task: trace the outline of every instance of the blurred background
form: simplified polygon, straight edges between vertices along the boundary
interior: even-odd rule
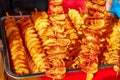
[[[21,11],[25,14],[29,14],[27,13],[31,14],[29,13],[35,9],[33,8],[38,8],[36,9],[41,10],[47,11],[47,6],[48,8],[47,4],[48,6],[48,0],[0,0],[0,17],[3,16],[4,16],[6,11],[10,13],[11,15],[14,14],[18,14],[19,11]]]

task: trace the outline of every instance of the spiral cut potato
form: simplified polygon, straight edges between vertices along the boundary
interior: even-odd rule
[[[64,27],[65,31],[64,33],[66,34],[66,38],[70,40],[70,43],[68,49],[69,54],[67,55],[67,59],[64,60],[67,68],[72,68],[71,63],[72,65],[73,61],[78,53],[80,49],[79,45],[80,47],[80,42],[79,37],[75,28],[74,27],[74,26],[71,21],[69,17],[66,16],[65,23]],[[67,14],[66,13],[66,15],[67,15]]]
[[[102,35],[103,35],[104,29],[103,31],[101,30],[105,27],[105,23],[106,23],[104,19],[103,20],[104,16],[104,11],[100,11],[102,12],[99,11],[103,9],[97,10],[98,5],[93,3],[89,0],[88,1],[86,4],[86,6],[88,10],[87,12],[83,12],[82,14],[82,11],[79,12],[73,9],[69,9],[68,13],[71,20],[79,35],[80,34],[81,34],[82,42],[81,40],[81,45],[78,45],[82,48],[81,49],[74,60],[74,63],[72,64],[73,68],[81,68],[82,70],[83,71],[87,73],[87,75],[86,80],[92,80],[93,76],[93,74],[97,72],[98,70],[98,66],[100,62],[99,61],[99,54],[100,56],[102,51],[101,48],[103,48],[103,42],[105,42],[105,40]],[[90,7],[94,4],[95,7]],[[104,8],[103,4],[102,7],[99,8]],[[102,17],[101,15],[102,13]],[[93,14],[94,13],[96,14]]]
[[[66,33],[64,33],[65,31],[65,29],[63,25],[65,25],[65,21],[66,15],[61,13],[60,15],[60,13],[58,14],[59,13],[49,15],[49,18],[44,16],[48,15],[47,14],[43,16],[40,16],[44,13],[46,12],[39,12],[41,14],[37,14],[38,12],[34,12],[36,13],[32,13],[32,18],[34,22],[34,24],[39,23],[41,24],[35,26],[35,29],[38,31],[39,36],[42,40],[44,48],[45,49],[47,54],[48,54],[47,59],[48,63],[50,66],[50,67],[46,73],[47,76],[55,79],[60,79],[64,77],[66,70],[65,62],[62,60],[67,57],[66,56],[68,53],[67,49],[69,44],[70,44],[70,40],[66,38]],[[43,30],[45,31],[41,34],[39,34],[39,32],[43,31]],[[40,25],[45,23],[45,22],[48,24],[46,25]],[[39,17],[35,19],[34,17],[37,16]],[[36,28],[38,27],[42,29],[40,29]],[[44,18],[46,21],[43,21]],[[49,23],[48,21],[49,19]]]
[[[17,74],[21,75],[28,74],[29,74],[29,70],[28,63],[26,62],[28,62],[27,58],[26,54],[27,55],[25,48],[24,48],[22,39],[20,35],[19,30],[16,24],[15,18],[13,17],[7,17],[4,22],[6,34],[9,45],[10,53],[12,61],[14,68],[13,66],[14,70],[13,71]]]
[[[18,24],[22,34],[23,38],[23,39],[28,50],[32,58],[32,59],[34,62],[40,73],[41,72],[45,72],[48,66],[47,65],[45,57],[46,55],[41,45],[41,41],[38,36],[38,35],[35,30],[34,27],[33,23],[32,22],[30,17],[25,17],[20,19],[17,21],[17,25]]]
[[[49,0],[49,8],[51,12],[51,14],[57,14],[64,13],[64,11],[62,5],[63,0]]]
[[[65,16],[66,18],[65,14],[53,14],[50,16],[49,17],[51,23],[50,27],[54,33],[51,37],[50,35],[48,40],[50,39],[54,39],[55,42],[50,43],[52,42],[50,42],[46,45],[44,45],[45,44],[44,43],[48,42],[46,41],[42,44],[45,46],[45,49],[47,50],[47,54],[49,54],[49,56],[52,56],[50,57],[48,57],[48,58],[50,62],[50,65],[52,62],[52,66],[47,72],[48,76],[52,77],[56,79],[61,79],[65,76],[66,68],[65,63],[63,59],[65,59],[68,53],[68,50],[67,50],[69,43],[70,45],[70,40],[66,38],[65,29],[63,25],[65,24]],[[54,71],[55,69],[55,72],[50,72],[53,71]],[[56,55],[55,57],[53,56]]]
[[[106,1],[104,0],[89,0],[86,2],[86,6],[89,11],[90,9],[90,11],[87,12],[91,12],[91,10],[93,11],[99,11],[101,13],[105,13],[103,12],[107,10],[106,9],[105,7]],[[94,14],[93,14],[91,15],[96,15]],[[102,15],[101,14],[101,16],[102,16]]]
[[[109,13],[105,10],[105,5],[106,1],[105,0],[101,1],[95,0],[88,0],[91,1],[86,4],[86,5],[88,9],[89,14],[92,15],[93,18],[97,17],[100,21],[101,20],[98,25],[96,25],[98,29],[102,29],[100,30],[102,31],[104,36],[106,40],[104,48],[104,50],[101,54],[106,58],[100,60],[103,60],[103,64],[118,64],[113,67],[115,67],[115,71],[119,72],[118,63],[119,65],[119,50],[116,48],[117,49],[112,49],[116,47],[115,46],[119,46],[120,44],[119,40],[119,36],[116,34],[119,34],[119,27],[114,27],[120,25],[115,23],[118,22],[118,19],[114,16]],[[95,29],[95,30],[97,29],[93,28],[93,25],[89,25],[92,26],[88,28]],[[94,22],[94,23],[96,22],[92,21],[90,22]],[[105,48],[106,46],[106,50]],[[92,5],[94,6],[91,6]]]
[[[104,53],[105,59],[106,60],[108,64],[114,64],[114,69],[117,73],[117,75],[120,71],[120,34],[119,36],[120,32],[120,20],[116,23],[115,23],[112,29],[113,30],[110,35],[110,38],[108,40],[109,46],[108,47],[108,51],[105,55]]]
[[[77,32],[74,28],[72,23],[71,23],[70,19],[67,14],[66,14],[60,13],[62,14],[54,14],[50,15],[49,20],[50,18],[51,23],[51,27],[52,29],[55,33],[54,35],[56,36],[57,42],[59,39],[59,44],[63,43],[61,44],[63,45],[58,45],[60,46],[58,47],[63,46],[64,49],[66,49],[64,52],[64,54],[67,54],[61,59],[64,59],[64,63],[66,67],[67,68],[71,68],[71,65],[73,61],[71,61],[75,58],[75,54],[77,54],[77,52],[79,49],[80,48],[76,47],[75,46],[80,43],[76,43],[79,42]],[[60,50],[61,52],[62,47]],[[59,57],[60,56],[56,57],[59,58]],[[56,44],[55,42],[54,44]],[[75,50],[77,51],[74,51]]]
[[[100,49],[101,46],[104,46],[101,44],[102,38],[102,37],[100,33],[98,32],[100,31],[89,30],[91,29],[87,29],[83,31],[84,37],[85,38],[82,38],[81,50],[75,60],[75,64],[74,62],[73,67],[75,66],[82,69],[83,71],[87,73],[87,77],[86,80],[92,80],[93,76],[93,74],[97,72],[98,70],[99,61],[98,57],[101,52]]]
[[[38,30],[38,35],[42,37],[40,38],[44,39],[41,41],[45,41],[47,37],[45,36],[50,35],[51,35],[51,29],[48,30],[47,27],[48,29],[49,23],[48,16],[46,12],[33,12],[31,16],[32,20],[34,23],[34,27],[36,30],[37,32]],[[47,33],[49,34],[46,34]]]
[[[42,40],[43,44],[41,45],[43,45],[46,52],[48,54],[46,58],[47,58],[48,63],[50,67],[46,72],[46,74],[47,76],[52,78],[59,79],[63,78],[66,71],[65,62],[64,64],[63,58],[65,58],[66,54],[64,54],[67,50],[67,48],[64,48],[68,45],[69,41],[70,40],[64,39],[64,36],[62,34],[63,31],[64,33],[64,30],[61,26],[59,29],[59,26],[51,26],[49,21],[48,23],[48,17],[44,17],[49,15],[45,14],[42,14],[46,12],[33,12],[31,16],[33,21],[35,25],[35,28],[38,32],[39,36]],[[60,35],[59,33],[56,37],[57,30],[60,33]],[[58,18],[54,16],[53,20]],[[63,37],[63,38],[58,39],[59,37]],[[43,33],[41,33],[39,32],[43,31]],[[37,16],[37,18],[33,18],[35,17]],[[40,23],[37,25],[35,24]],[[40,24],[45,24],[43,25]],[[37,14],[38,13],[40,14]],[[41,16],[42,15],[44,16]]]
[[[74,25],[74,26],[76,29],[78,33],[78,34],[82,34],[81,29],[82,29],[82,25],[84,25],[84,19],[83,19],[78,11],[74,9],[69,9],[68,14],[70,19]]]
[[[54,61],[58,61],[61,62],[61,65],[57,63],[57,66],[59,66],[55,69],[59,69],[55,72],[57,73],[61,71],[61,73],[58,73],[61,75],[56,75],[56,78],[61,79],[64,77],[66,70],[66,66],[67,66],[65,61],[63,60],[69,58],[69,52],[68,47],[70,46],[71,42],[70,38],[73,39],[74,39],[78,38],[76,34],[75,33],[76,32],[71,26],[68,19],[65,18],[67,18],[66,15],[66,13],[65,15],[61,9],[61,11],[60,13],[58,9],[57,12],[54,13],[49,16],[50,22],[51,23],[50,27],[54,33],[52,38],[51,36],[50,39],[53,39],[54,37],[55,41],[55,42],[49,46],[45,45],[46,48],[47,46],[48,54],[49,54],[49,49],[51,49],[52,47],[56,47],[58,48],[53,48],[53,49],[53,53],[56,55],[61,55],[59,56],[54,57],[54,55],[50,55],[51,56],[50,60],[53,60],[55,58],[56,60]],[[55,65],[48,71],[52,71],[51,70],[53,71],[55,67]],[[70,37],[67,36],[70,35],[71,32],[72,33]],[[49,72],[47,73],[52,74],[54,73],[50,73]],[[52,45],[55,44],[57,45]],[[56,52],[55,54],[54,51]]]

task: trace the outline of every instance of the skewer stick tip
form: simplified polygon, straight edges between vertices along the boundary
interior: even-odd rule
[[[67,9],[70,10],[70,8]]]
[[[38,10],[39,9],[35,8],[35,12],[38,12]]]
[[[79,8],[78,8],[80,12],[81,10],[80,6]]]
[[[9,17],[9,13],[7,12],[6,11],[6,16]]]
[[[21,11],[19,11],[20,16],[23,18],[23,15]]]

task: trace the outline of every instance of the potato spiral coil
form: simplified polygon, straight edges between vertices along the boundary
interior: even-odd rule
[[[120,31],[120,21],[119,21],[115,23],[112,29],[113,29],[113,30],[110,35],[110,38],[108,40],[109,47],[108,48],[108,53],[107,51],[104,55],[105,57],[105,61],[106,60],[108,64],[114,64],[114,69],[118,74],[120,71],[120,35],[119,37]]]
[[[39,38],[37,33],[36,32],[34,28],[34,26],[32,22],[30,17],[24,17],[26,18],[22,18],[18,20],[17,24],[18,24],[23,36],[23,39],[28,50],[32,58],[32,59],[40,72],[45,72],[47,67],[47,65],[45,59],[46,54],[45,54],[41,44],[41,42]]]
[[[4,25],[5,23],[5,29],[7,37],[9,44],[11,54],[10,54],[12,58],[11,57],[12,61],[12,62],[14,66],[14,70],[13,70],[16,74],[21,75],[25,74],[29,74],[29,69],[27,61],[28,63],[27,58],[26,54],[27,56],[27,54],[25,49],[23,45],[23,42],[21,36],[19,32],[18,26],[16,24],[15,18],[13,17],[9,18],[11,17],[7,17],[5,20]]]

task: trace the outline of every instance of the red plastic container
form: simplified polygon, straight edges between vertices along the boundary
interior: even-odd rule
[[[118,76],[116,76],[116,72],[114,71],[113,67],[109,67],[107,68],[100,68],[96,74],[94,74],[94,76],[93,80],[120,80],[120,75]],[[86,73],[84,73],[84,72],[80,70],[80,71],[73,72],[67,73],[66,74],[66,75],[63,80],[86,80]],[[43,80],[54,80],[45,76],[41,76],[40,79]]]

